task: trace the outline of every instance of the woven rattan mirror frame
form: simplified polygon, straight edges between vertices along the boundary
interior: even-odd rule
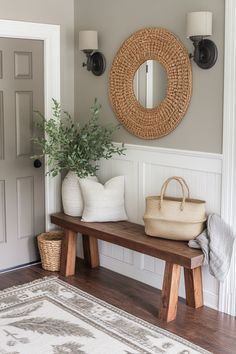
[[[109,82],[109,94],[111,103],[116,116],[129,132],[143,139],[154,139],[159,138],[168,134],[176,128],[186,113],[191,98],[192,90],[192,75],[191,64],[187,50],[176,36],[168,30],[160,28],[147,28],[138,31],[131,35],[122,45],[113,61],[110,73]],[[166,71],[168,79],[167,93],[166,96],[157,107],[150,109],[144,108],[136,99],[133,87],[133,80],[136,72],[140,65],[147,60],[157,60],[163,65]]]

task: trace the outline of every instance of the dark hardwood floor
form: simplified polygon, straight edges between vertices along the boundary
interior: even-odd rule
[[[218,312],[206,307],[195,310],[185,305],[183,300],[179,299],[177,318],[176,320],[167,324],[162,322],[157,318],[160,301],[160,291],[156,289],[144,284],[118,274],[101,267],[95,270],[91,270],[83,265],[82,261],[78,261],[77,266],[76,275],[67,278],[61,277],[60,278],[77,287],[103,300],[153,324],[166,329],[216,354],[236,354],[236,318]],[[36,265],[17,270],[6,273],[0,274],[0,289],[2,289],[32,281],[39,278],[57,273],[48,272],[41,269],[41,265]]]

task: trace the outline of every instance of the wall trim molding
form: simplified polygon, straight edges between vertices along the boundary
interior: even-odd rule
[[[171,154],[187,156],[194,157],[202,157],[214,159],[221,160],[223,159],[223,155],[218,153],[203,152],[199,151],[189,150],[176,149],[159,147],[155,146],[140,145],[132,144],[126,144],[125,142],[124,147],[130,150],[131,149],[151,152],[152,151],[158,153]],[[123,143],[115,142],[113,143],[120,146]]]
[[[0,20],[0,37],[28,39],[44,40],[44,107],[45,117],[51,116],[52,110],[52,97],[60,101],[60,26],[56,25],[37,23],[18,21],[4,20]],[[60,208],[60,194],[59,190],[60,182],[60,177],[56,178],[51,178],[47,175],[45,178],[45,217],[46,231],[53,227],[50,223],[50,214],[56,211]],[[45,161],[45,168],[47,171],[47,161]]]
[[[223,156],[222,154],[202,152],[190,151],[186,150],[174,149],[155,147],[138,145],[130,144],[123,144],[127,151],[127,154],[123,156],[114,156],[113,160],[122,159],[127,160],[131,159],[135,161],[143,160],[143,156],[148,157],[148,161],[155,163],[157,159],[162,166],[174,166],[178,168],[182,168],[192,170],[196,170],[196,163],[198,171],[205,171],[209,172],[209,161],[210,163],[210,168],[212,173],[222,173],[222,164]],[[121,146],[121,143],[114,142],[116,146]]]
[[[236,206],[236,199],[235,197],[236,189],[236,126],[235,122],[236,116],[236,103],[235,99],[236,95],[236,41],[235,37],[236,29],[236,5],[235,0],[225,0],[225,53],[224,76],[224,107],[223,130],[223,159],[222,182],[222,202],[221,213],[222,217],[233,229],[236,233],[236,224],[235,220]],[[234,246],[234,249],[230,271],[225,282],[220,285],[219,300],[219,310],[226,313],[236,316],[236,304],[235,300],[236,296],[236,253]]]

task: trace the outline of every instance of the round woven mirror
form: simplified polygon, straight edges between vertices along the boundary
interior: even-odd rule
[[[172,33],[165,29],[159,28],[147,28],[134,33],[123,43],[113,61],[110,74],[109,85],[109,93],[112,106],[117,117],[127,130],[131,133],[143,139],[154,139],[159,138],[168,134],[175,129],[185,115],[190,101],[192,90],[192,75],[190,59],[187,51],[178,38]],[[157,107],[151,108],[145,108],[137,99],[134,90],[134,79],[136,72],[143,63],[149,60],[156,60],[164,67],[168,79],[166,95]]]

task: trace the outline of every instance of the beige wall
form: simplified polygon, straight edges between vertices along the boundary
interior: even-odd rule
[[[73,113],[74,109],[74,0],[0,0],[0,19],[16,20],[52,24],[56,24],[61,26],[61,101],[66,109]]]
[[[184,119],[174,132],[163,138],[151,141],[142,140],[130,134],[122,127],[113,140],[137,144],[220,153],[222,149],[222,122],[223,100],[223,61],[224,39],[224,0],[219,0],[117,0],[75,0],[75,111],[77,119],[84,123],[88,117],[89,107],[93,101],[94,97],[98,97],[103,106],[102,115],[103,122],[109,122],[118,123],[112,111],[108,97],[108,74],[115,54],[122,43],[133,31],[149,26],[158,26],[166,28],[177,34],[189,51],[192,51],[191,41],[185,38],[185,14],[192,11],[208,10],[213,12],[214,25],[213,29],[214,33],[212,38],[217,44],[219,52],[219,57],[215,66],[209,70],[202,70],[193,63],[193,94],[190,106]],[[84,54],[78,51],[78,32],[83,29],[95,29],[99,31],[101,51],[105,54],[107,61],[107,69],[104,75],[100,77],[96,77],[82,68],[82,63],[85,58]]]

